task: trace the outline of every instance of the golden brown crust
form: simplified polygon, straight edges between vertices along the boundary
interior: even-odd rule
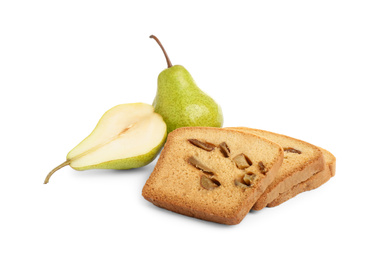
[[[154,170],[144,186],[142,193],[145,199],[160,207],[185,215],[219,223],[231,225],[240,223],[254,204],[274,178],[283,160],[283,151],[280,146],[264,138],[251,134],[217,128],[192,127],[178,129],[170,133]],[[254,165],[246,170],[253,170],[259,166],[257,161],[262,160],[263,156],[255,151],[249,143],[258,142],[262,147],[264,152],[270,151],[269,159],[266,163],[268,170],[265,174],[261,173],[254,187],[244,189],[234,186],[234,174],[244,171],[236,168],[232,158],[246,147],[252,151],[245,151],[254,161]],[[214,175],[221,180],[222,186],[211,191],[197,187],[197,178],[203,173],[194,167],[187,165],[184,157],[190,156],[193,152],[212,167],[216,168],[219,162],[219,168]],[[209,141],[216,144],[226,141],[231,148],[231,158],[224,157],[218,148],[213,151],[205,151],[199,148],[195,148],[187,141],[189,137],[194,138],[203,137],[201,141]],[[212,160],[216,159],[220,161],[212,165]],[[179,176],[183,176],[184,180],[178,180]],[[226,168],[230,166],[235,168]]]
[[[303,192],[312,190],[317,188],[328,181],[328,180],[335,175],[336,165],[336,158],[329,152],[324,149],[320,148],[322,150],[325,160],[326,165],[325,169],[312,175],[310,178],[296,185],[289,190],[281,194],[266,206],[270,207],[274,207],[279,205],[294,197]]]
[[[282,166],[279,170],[275,179],[268,187],[262,195],[257,201],[253,207],[253,210],[260,210],[267,206],[271,202],[280,194],[290,190],[295,185],[308,179],[316,172],[323,170],[325,166],[324,158],[321,150],[317,147],[304,141],[287,136],[263,130],[241,127],[226,128],[254,134],[261,136],[279,144],[284,148],[289,148],[289,150],[302,151],[304,152],[300,154],[296,152],[295,154],[290,153],[286,153],[284,159]]]
[[[282,193],[289,190],[293,186],[306,180],[311,177],[314,173],[319,171],[325,167],[324,159],[322,156],[307,164],[301,168],[303,170],[294,171],[292,175],[287,175],[286,178],[281,178],[280,182],[274,182],[268,187],[264,193],[258,200],[252,209],[255,210],[260,210],[267,206],[271,202]]]

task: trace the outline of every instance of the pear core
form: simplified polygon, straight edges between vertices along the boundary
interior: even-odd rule
[[[165,123],[160,115],[154,112],[153,106],[142,103],[135,103],[131,104],[124,104],[116,106],[107,111],[99,121],[92,133],[68,153],[66,162],[60,165],[50,172],[45,181],[46,184],[54,172],[67,165],[77,170],[83,170],[99,168],[108,169],[127,169],[141,167],[149,163],[156,157],[164,143],[167,135],[167,128]]]
[[[116,106],[105,113],[92,133],[77,146],[68,153],[67,159],[71,161],[71,167],[75,168],[88,167],[88,165],[96,165],[105,162],[120,159],[132,157],[148,153],[153,148],[157,146],[162,140],[166,127],[160,115],[156,114],[152,106],[145,104],[138,103],[136,104],[127,104]]]

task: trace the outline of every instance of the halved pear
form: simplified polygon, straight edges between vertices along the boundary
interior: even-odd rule
[[[100,169],[128,169],[141,167],[146,165],[155,159],[162,147],[166,139],[167,133],[167,128],[165,123],[160,115],[154,112],[153,106],[142,103],[133,103],[131,104],[124,104],[116,106],[107,111],[101,118],[92,133],[68,153],[66,161],[52,170],[47,176],[44,183],[47,184],[51,176],[54,172],[69,164],[74,170]]]

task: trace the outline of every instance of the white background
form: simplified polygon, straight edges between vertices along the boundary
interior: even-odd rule
[[[0,104],[1,108],[0,259],[145,259],[162,256],[166,259],[254,258],[259,259],[326,259],[350,257],[356,259],[378,259],[378,200],[379,174],[377,166],[378,154],[378,132],[379,40],[379,5],[377,1],[157,1],[32,1],[2,0],[0,4]],[[139,102],[151,103],[155,95],[157,76],[166,66],[164,57],[157,44],[149,37],[150,33],[159,36],[173,63],[185,66],[201,88],[216,100],[224,109],[224,126],[245,126],[273,131],[305,140],[331,151],[337,158],[337,175],[317,190],[302,194],[278,207],[249,213],[239,225],[227,226],[185,217],[156,207],[143,199],[141,190],[156,162],[140,169],[124,171],[94,170],[78,172],[67,166],[55,174],[48,185],[42,184],[47,172],[65,160],[66,153],[90,133],[103,113],[117,104]]]

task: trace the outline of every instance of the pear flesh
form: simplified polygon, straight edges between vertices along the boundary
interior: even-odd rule
[[[154,112],[153,106],[142,103],[135,103],[131,104],[124,104],[113,107],[105,113],[99,121],[92,133],[68,153],[66,162],[55,168],[46,178],[45,184],[54,172],[64,166],[69,165],[76,170],[99,169],[128,169],[141,167],[148,164],[155,159],[162,147],[166,139],[167,133],[167,128],[165,123],[160,115]]]

